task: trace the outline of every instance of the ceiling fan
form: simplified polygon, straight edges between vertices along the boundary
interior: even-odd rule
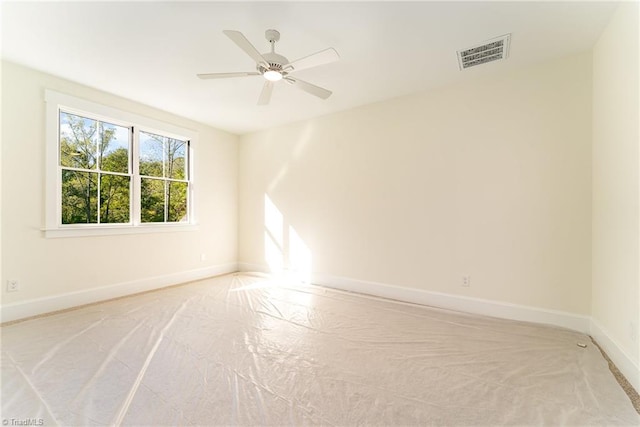
[[[327,99],[333,92],[289,75],[295,72],[336,61],[340,57],[334,48],[328,48],[291,62],[284,56],[275,53],[275,44],[280,38],[280,33],[276,30],[270,29],[265,31],[265,36],[271,46],[271,52],[261,54],[248,40],[241,32],[230,30],[223,31],[232,41],[256,62],[256,71],[244,72],[216,73],[196,74],[201,79],[211,79],[252,76],[263,76],[266,80],[258,100],[258,105],[267,105],[270,100],[274,84],[278,81],[283,80],[304,91],[323,99]]]

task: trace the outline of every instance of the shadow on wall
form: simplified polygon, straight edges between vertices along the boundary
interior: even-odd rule
[[[311,280],[312,255],[310,250],[293,227],[287,221],[282,213],[266,193],[264,199],[264,254],[271,273],[307,283]]]

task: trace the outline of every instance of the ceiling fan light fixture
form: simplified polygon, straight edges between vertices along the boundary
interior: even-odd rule
[[[275,82],[280,80],[284,77],[283,76],[280,71],[273,70],[269,70],[264,72],[263,76],[269,81]]]

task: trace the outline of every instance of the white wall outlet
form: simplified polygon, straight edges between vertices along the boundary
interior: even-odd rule
[[[9,279],[11,280],[7,280],[7,292],[14,292],[19,291],[20,288],[19,283],[17,280],[13,280]]]
[[[461,285],[464,287],[470,287],[471,281],[471,277],[469,276],[462,276],[462,278]]]
[[[200,256],[200,261],[203,262],[206,260],[206,255],[205,253],[201,253]]]

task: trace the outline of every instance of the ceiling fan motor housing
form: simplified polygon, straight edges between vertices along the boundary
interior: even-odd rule
[[[273,52],[272,52],[262,54],[262,55],[269,65],[268,69],[263,66],[264,65],[258,64],[257,66],[257,70],[262,73],[270,70],[277,71],[283,73],[283,69],[284,65],[288,64],[289,62],[287,58],[283,56]]]

